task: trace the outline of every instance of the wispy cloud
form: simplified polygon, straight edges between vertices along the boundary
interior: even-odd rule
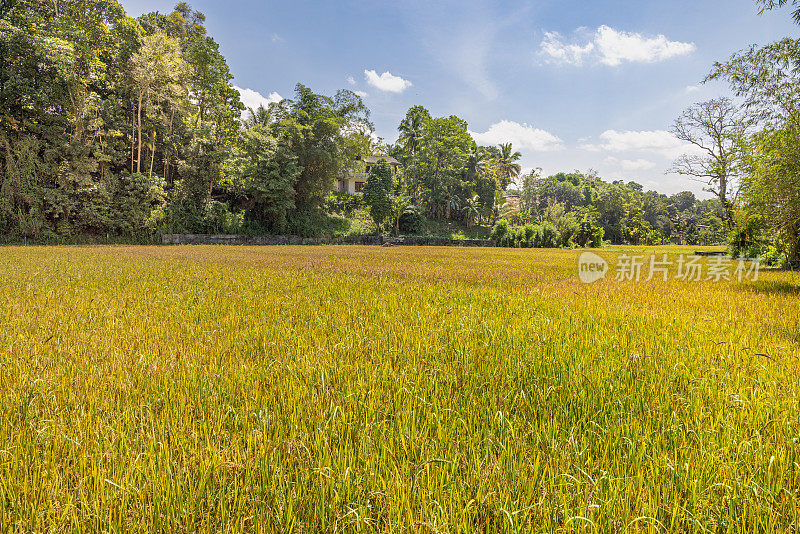
[[[439,65],[440,69],[460,83],[463,88],[473,90],[488,100],[496,99],[499,93],[497,85],[491,74],[491,61],[497,59],[496,41],[500,33],[520,20],[521,12],[502,12],[493,8],[492,3],[479,0],[442,0],[435,2],[424,0],[404,0],[397,3],[404,14],[410,30],[427,52]]]
[[[545,63],[574,65],[579,66],[587,62],[603,64],[609,66],[618,66],[625,62],[638,63],[653,63],[689,54],[696,50],[696,44],[669,40],[664,34],[653,37],[647,37],[639,33],[622,31],[603,25],[586,37],[584,28],[577,30],[572,42],[567,42],[559,32],[546,32],[539,48],[539,55]]]
[[[692,152],[692,146],[678,139],[671,133],[665,130],[619,131],[611,129],[603,132],[599,137],[600,143],[589,143],[581,145],[582,149],[598,152],[603,151],[618,153],[627,152],[649,152],[659,154],[664,157],[671,158],[677,157],[684,153]]]
[[[396,93],[400,93],[412,86],[411,82],[399,76],[396,76],[387,71],[379,75],[375,70],[365,70],[364,73],[367,83],[371,86],[382,91]]]
[[[521,124],[513,121],[503,120],[490,126],[488,130],[482,133],[469,132],[479,145],[496,145],[502,143],[512,143],[513,147],[518,150],[543,151],[563,150],[562,140],[549,132],[526,124]]]
[[[633,160],[625,159],[619,159],[615,157],[607,157],[604,161],[606,164],[618,167],[625,171],[632,172],[652,169],[657,166],[655,163],[647,159],[641,158]]]

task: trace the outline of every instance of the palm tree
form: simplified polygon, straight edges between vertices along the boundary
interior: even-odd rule
[[[477,220],[480,215],[480,211],[479,198],[477,194],[472,198],[468,198],[463,209],[462,210],[464,214],[465,218],[466,225],[468,228],[472,226],[473,221]]]
[[[473,144],[466,165],[466,170],[468,178],[474,179],[482,175],[488,162],[487,155],[485,151],[474,143]]]
[[[267,108],[260,104],[259,107],[255,109],[251,108],[247,108],[248,112],[248,116],[244,120],[245,127],[252,128],[257,125],[267,125],[271,123],[273,119],[271,109]]]
[[[249,129],[259,125],[264,126],[268,126],[273,123],[282,120],[288,112],[288,101],[284,100],[277,102],[270,102],[266,107],[262,104],[255,108],[247,108],[248,113],[247,117],[243,120],[244,126]]]
[[[419,142],[424,130],[426,116],[422,113],[411,113],[402,120],[398,128],[400,135],[398,141],[403,147],[403,151],[411,155],[415,154],[419,146]]]
[[[512,143],[499,144],[500,152],[500,157],[493,162],[497,170],[500,177],[502,190],[504,189],[517,177],[521,171],[520,163],[516,163],[522,156],[520,152],[512,152]]]
[[[460,204],[460,198],[456,193],[451,191],[446,193],[445,200],[445,218],[450,219],[452,212],[459,210]]]

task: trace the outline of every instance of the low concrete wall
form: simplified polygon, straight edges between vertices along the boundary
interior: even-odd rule
[[[297,236],[267,235],[259,236],[231,235],[190,234],[164,234],[162,238],[162,244],[216,244],[239,245],[324,245],[328,244],[390,246],[394,245],[411,246],[454,246],[477,247],[494,247],[494,242],[490,240],[462,240],[428,237],[394,237],[372,236],[352,236],[333,238],[304,238]]]

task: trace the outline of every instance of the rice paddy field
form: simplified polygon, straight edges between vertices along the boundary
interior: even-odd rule
[[[798,401],[800,341],[800,277],[793,272],[762,271],[756,281],[615,280],[612,275],[589,286],[578,281],[578,251],[399,247],[126,247],[0,247],[0,532],[15,532],[797,532],[800,519],[800,416]],[[612,263],[622,254],[690,254],[695,248],[616,248],[601,248],[598,254]]]

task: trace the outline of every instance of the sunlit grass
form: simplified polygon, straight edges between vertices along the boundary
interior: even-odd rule
[[[795,532],[800,518],[800,422],[798,418],[798,356],[800,352],[800,279],[792,272],[763,272],[757,282],[615,282],[612,277],[587,287],[576,279],[577,251],[392,247],[196,247],[1,248],[0,262],[0,525],[7,531],[506,532]],[[643,253],[691,253],[695,248],[634,249]],[[603,249],[599,254],[611,260],[624,249]]]

